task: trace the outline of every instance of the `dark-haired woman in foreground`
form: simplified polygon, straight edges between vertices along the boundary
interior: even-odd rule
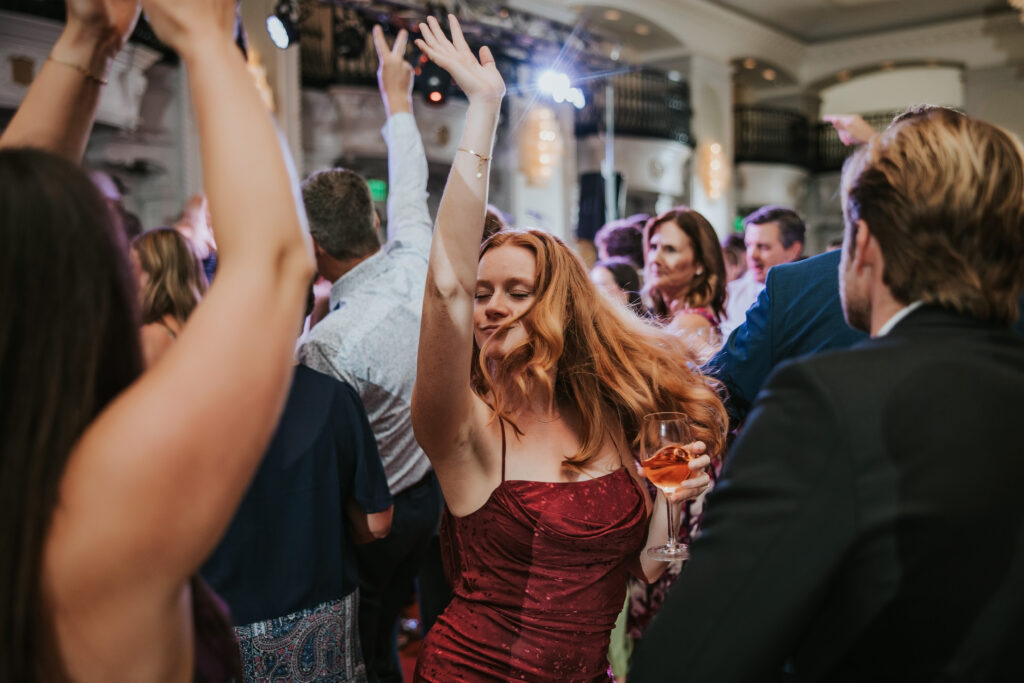
[[[141,5],[126,0],[69,0],[67,26],[0,141],[0,357],[0,642],[4,643],[0,681],[189,681],[207,674],[225,679],[232,660],[230,633],[213,658],[200,654],[195,635],[206,623],[218,624],[209,596],[192,592],[190,579],[223,532],[245,490],[277,420],[291,375],[291,350],[312,268],[291,173],[274,128],[232,40],[233,0],[148,0],[142,4],[158,37],[179,54],[188,71],[202,149],[203,169],[220,240],[221,265],[217,281],[163,360],[143,375],[134,287],[125,244],[89,179],[77,166],[90,131],[108,65],[133,29]]]
[[[415,433],[437,472],[448,504],[441,535],[455,597],[426,638],[415,676],[422,681],[483,680],[606,681],[608,636],[623,602],[628,571],[654,579],[666,566],[648,557],[643,549],[666,541],[665,496],[658,494],[652,518],[647,494],[636,476],[633,456],[642,415],[658,411],[683,411],[692,419],[695,433],[711,453],[719,452],[723,439],[723,407],[704,379],[686,370],[668,334],[652,328],[607,301],[593,286],[579,258],[560,240],[540,230],[500,232],[478,247],[484,220],[490,156],[504,85],[488,48],[481,48],[479,62],[468,47],[453,15],[451,43],[433,18],[421,27],[420,49],[452,75],[469,98],[465,130],[439,209],[429,268],[412,411]],[[675,492],[674,501],[694,497],[709,481],[700,473]],[[704,455],[690,463],[697,470],[710,460]]]

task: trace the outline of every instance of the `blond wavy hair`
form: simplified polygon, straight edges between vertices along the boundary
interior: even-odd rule
[[[162,320],[168,313],[183,325],[207,290],[207,282],[200,261],[186,239],[174,228],[159,228],[142,234],[133,240],[131,246],[138,257],[142,268],[148,274],[148,281],[143,288],[141,298],[141,324],[148,324]]]
[[[854,235],[858,220],[864,220],[882,250],[885,261],[883,280],[896,300],[905,304],[918,300],[937,304],[977,318],[1010,324],[1018,317],[1018,301],[1024,282],[1024,154],[1018,141],[999,127],[941,107],[917,109],[907,113],[849,158],[843,170],[843,208],[847,231]],[[854,239],[847,239],[848,258],[853,256]]]
[[[692,423],[695,438],[706,442],[709,454],[720,455],[724,449],[727,418],[713,380],[700,375],[691,353],[672,335],[647,324],[598,293],[578,256],[561,240],[541,230],[501,231],[482,244],[481,257],[489,250],[508,245],[525,248],[535,256],[537,268],[534,304],[519,319],[503,323],[501,330],[520,322],[527,333],[526,340],[500,359],[488,359],[474,342],[471,389],[494,410],[495,416],[510,423],[518,432],[513,415],[529,405],[538,386],[552,405],[563,400],[575,406],[582,417],[583,440],[579,451],[564,461],[570,467],[580,467],[598,453],[606,437],[622,429],[634,452],[638,450],[640,423],[644,414],[667,411],[685,413]]]

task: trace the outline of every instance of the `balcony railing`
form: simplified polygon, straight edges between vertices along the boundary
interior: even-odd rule
[[[764,162],[808,166],[811,162],[812,148],[809,142],[810,129],[808,119],[799,113],[781,109],[752,106],[739,106],[734,109],[735,143],[735,161],[740,162]]]
[[[615,134],[620,135],[669,140],[692,146],[693,142],[690,125],[692,113],[688,83],[670,80],[664,73],[650,70],[640,70],[610,76],[614,89]],[[587,89],[587,105],[575,114],[575,132],[577,139],[604,131],[605,105],[605,81],[594,81]]]
[[[734,110],[735,132],[735,162],[762,162],[788,164],[804,167],[817,172],[838,171],[853,149],[842,144],[833,126],[827,123],[811,122],[800,113],[788,110],[757,106],[737,106]],[[878,112],[864,115],[865,120],[876,130],[883,130],[899,112]]]
[[[832,125],[827,123],[817,123],[813,125],[812,136],[814,147],[812,170],[819,172],[828,172],[840,170],[846,158],[853,152],[853,148],[843,145],[839,138],[838,134]],[[863,115],[864,119],[877,131],[884,130],[899,112],[894,111],[872,113]]]

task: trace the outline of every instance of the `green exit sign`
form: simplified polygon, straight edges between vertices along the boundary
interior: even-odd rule
[[[373,200],[378,202],[381,201],[386,201],[388,193],[388,188],[387,181],[380,179],[368,179],[367,181],[371,194]]]

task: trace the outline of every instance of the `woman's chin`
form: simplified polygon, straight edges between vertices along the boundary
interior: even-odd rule
[[[483,352],[485,358],[489,360],[502,360],[506,355],[506,350],[502,343],[497,343],[484,347]]]

